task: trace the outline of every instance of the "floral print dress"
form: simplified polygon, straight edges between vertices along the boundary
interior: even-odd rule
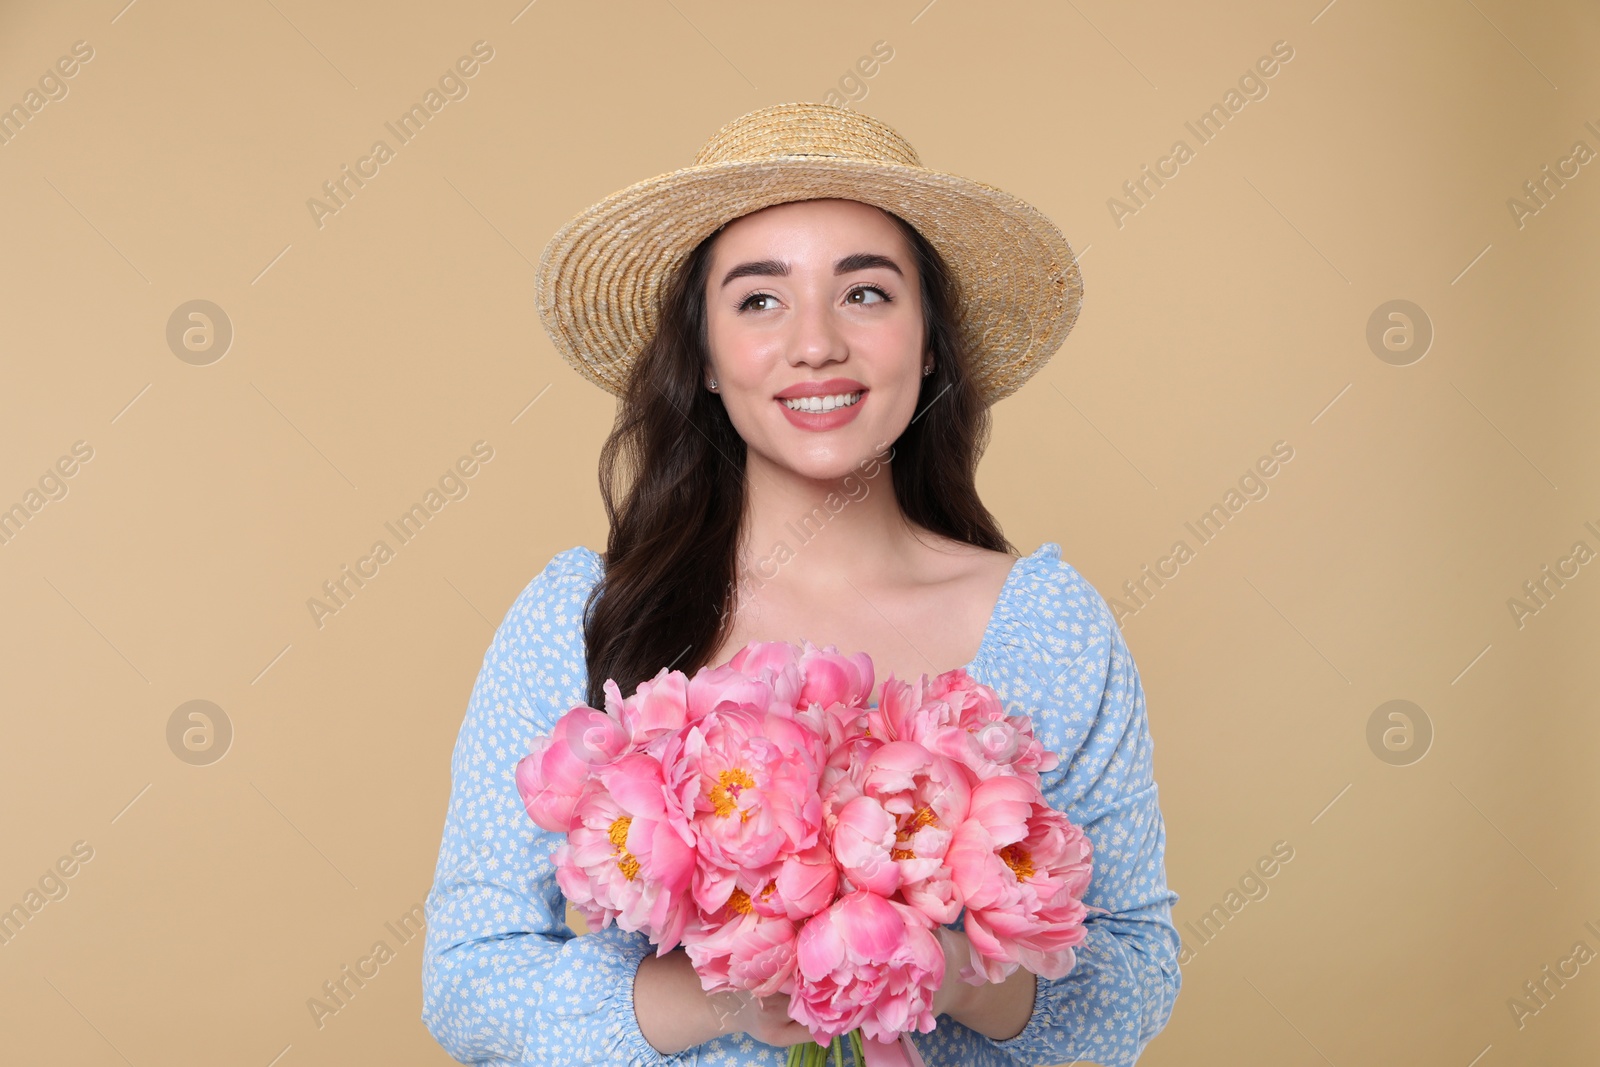
[[[741,1035],[725,1036],[672,1056],[661,1055],[641,1035],[633,1008],[633,983],[639,961],[653,950],[644,935],[615,927],[574,935],[549,857],[559,837],[531,823],[513,781],[515,765],[564,712],[587,698],[582,609],[604,566],[598,554],[581,545],[559,553],[521,592],[499,627],[478,674],[452,756],[452,786],[433,885],[427,897],[422,1019],[444,1050],[461,1063],[516,1064],[707,1065],[749,1067],[786,1064],[788,1052]],[[1060,545],[1048,541],[1013,565],[968,674],[994,688],[1009,710],[1032,715],[1036,736],[1062,759],[1040,782],[1047,800],[1085,830],[1094,845],[1093,877],[1083,901],[1112,913],[1089,912],[1074,968],[1058,981],[1039,979],[1032,1017],[1017,1037],[996,1042],[941,1015],[934,1033],[911,1035],[929,1067],[1007,1067],[1085,1062],[1126,1067],[1167,1023],[1181,984],[1179,948],[1164,867],[1165,832],[1153,772],[1153,747],[1139,674],[1105,599],[1060,555]]]

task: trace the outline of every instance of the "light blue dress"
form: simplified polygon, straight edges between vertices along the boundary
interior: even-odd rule
[[[788,1052],[741,1036],[723,1037],[671,1057],[658,1054],[639,1031],[631,997],[638,963],[651,949],[644,935],[612,926],[579,937],[570,929],[549,856],[559,837],[536,826],[525,813],[513,779],[515,764],[564,712],[585,700],[587,677],[581,619],[584,601],[604,569],[599,554],[580,546],[561,552],[527,585],[508,612],[482,662],[452,757],[453,783],[433,886],[427,898],[422,1019],[442,1048],[463,1064],[784,1065]],[[1074,970],[1057,981],[1039,980],[1031,1019],[1016,1038],[996,1042],[942,1016],[934,1033],[912,1035],[929,1067],[1065,1064],[1081,1059],[1113,1067],[1129,1066],[1167,1022],[1180,987],[1179,948],[1164,867],[1165,830],[1152,773],[1152,746],[1140,677],[1114,617],[1099,593],[1048,542],[1013,565],[969,673],[996,690],[1008,708],[1031,714],[1037,735],[1062,761],[1041,783],[1051,804],[1085,829],[1094,846],[1093,876],[1084,901],[1115,914],[1090,913]]]

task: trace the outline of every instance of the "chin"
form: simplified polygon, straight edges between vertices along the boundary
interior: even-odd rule
[[[849,456],[831,451],[824,454],[811,453],[803,454],[782,454],[776,457],[776,465],[797,476],[816,481],[831,481],[841,479],[855,468],[855,463]]]
[[[774,464],[800,477],[819,482],[835,482],[851,475],[862,477],[863,468],[876,461],[882,463],[882,454],[888,451],[888,444],[881,449],[872,447],[864,438],[803,451],[781,452],[769,458]]]

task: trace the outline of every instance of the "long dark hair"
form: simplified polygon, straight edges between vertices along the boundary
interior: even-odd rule
[[[588,704],[603,709],[605,679],[615,679],[624,696],[666,667],[692,675],[725,641],[732,625],[738,541],[745,505],[745,445],[717,396],[703,387],[703,370],[709,365],[704,294],[718,228],[687,256],[662,290],[656,333],[643,349],[625,389],[617,420],[600,454],[600,488],[610,527],[603,577],[584,606]],[[905,236],[918,266],[927,344],[933,355],[933,372],[922,379],[916,415],[893,445],[889,467],[898,504],[908,520],[945,537],[992,550],[1016,553],[976,494],[975,468],[989,437],[990,414],[968,372],[956,324],[961,296],[942,256],[913,226],[886,210]]]

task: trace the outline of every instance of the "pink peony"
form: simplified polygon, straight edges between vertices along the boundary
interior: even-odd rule
[[[839,881],[839,871],[828,849],[821,842],[809,849],[786,856],[778,865],[771,883],[771,893],[761,892],[752,900],[754,908],[763,914],[784,916],[797,921],[805,919],[823,910],[834,901]]]
[[[870,657],[863,653],[845,657],[832,644],[819,648],[807,640],[798,645],[781,642],[752,642],[736,653],[722,670],[743,673],[771,684],[773,712],[795,718],[827,741],[830,748],[837,744],[865,711],[865,704],[875,682]]]
[[[909,741],[887,742],[867,760],[862,784],[865,797],[871,798],[895,820],[894,841],[888,857],[899,871],[899,891],[904,902],[922,911],[934,923],[954,922],[963,907],[944,859],[956,829],[968,818],[970,799],[968,771],[959,764]]]
[[[849,800],[837,812],[832,831],[833,852],[848,886],[888,896],[900,888],[901,872],[891,856],[896,847],[897,820],[877,799],[863,793]]]
[[[896,679],[892,676],[885,681],[879,704],[867,714],[872,736],[886,741],[912,741],[926,746],[929,738],[941,730],[958,724],[958,717],[954,708],[948,703],[932,698],[925,674],[914,683]]]
[[[680,729],[688,719],[687,679],[682,672],[663,669],[653,679],[641,682],[635,693],[624,699],[615,681],[608,678],[603,684],[606,700],[607,712],[620,722],[627,731],[633,747],[642,749],[657,739]]]
[[[899,893],[902,901],[920,910],[934,923],[954,922],[962,906],[944,859],[955,829],[967,818],[970,792],[968,773],[961,765],[909,741],[892,741],[872,748],[852,774],[838,776],[825,804],[825,821],[847,890],[861,887],[886,896]]]
[[[1076,964],[1074,947],[1087,935],[1082,923],[1088,911],[1081,899],[1090,881],[1092,844],[1082,830],[1045,802],[1036,789],[1019,777],[1001,776],[983,781],[972,790],[969,818],[957,829],[946,856],[955,883],[966,904],[964,927],[973,948],[972,965],[990,982],[1001,982],[1019,966],[1048,979],[1061,978]],[[975,976],[963,967],[963,979]]]
[[[853,892],[804,924],[797,939],[797,969],[790,1004],[790,1016],[808,1028],[820,1045],[859,1027],[867,1037],[890,1042],[906,1031],[932,1032],[935,1022],[931,1010],[932,992],[944,973],[944,953],[926,918],[916,910],[867,891]]]
[[[739,706],[760,709],[771,709],[776,705],[783,711],[792,710],[776,700],[771,681],[763,677],[747,674],[727,665],[716,667],[703,667],[689,681],[687,687],[688,722],[698,722],[719,706]]]
[[[747,679],[746,684],[764,686],[767,694],[765,704],[772,713],[787,718],[795,718],[810,710],[800,697],[805,681],[800,663],[801,648],[789,642],[781,641],[768,642],[752,641],[732,657],[727,664],[717,670],[732,676],[741,676]],[[759,706],[761,701],[745,698],[742,702]],[[815,720],[807,725],[820,725],[820,716],[812,716]],[[730,689],[730,695],[737,695],[737,689]]]
[[[616,720],[599,710],[580,704],[558,720],[550,735],[534,740],[528,755],[519,760],[515,773],[515,782],[527,813],[536,824],[547,830],[565,833],[572,824],[573,810],[579,795],[596,765],[611,762],[627,748],[628,737]]]
[[[820,649],[806,641],[797,664],[804,680],[795,706],[799,708],[816,705],[826,709],[864,709],[874,685],[874,670],[869,656],[863,652],[848,657],[841,654],[830,644]]]
[[[848,801],[861,793],[861,785],[867,761],[883,745],[883,741],[861,734],[848,741],[833,745],[828,749],[827,760],[821,772],[820,788],[824,803],[825,819],[829,819]],[[832,830],[831,820],[827,827]]]
[[[690,821],[700,860],[695,873],[694,898],[703,912],[714,913],[728,903],[739,871],[766,868],[785,855],[811,848],[817,841],[822,819],[818,780],[822,752],[820,739],[796,722],[761,709],[722,704],[669,739],[660,751],[667,784]]]
[[[796,923],[787,917],[764,915],[754,909],[752,899],[744,890],[735,888],[725,908],[686,937],[684,945],[706,992],[713,993],[731,989],[747,989],[760,998],[785,991],[793,976],[796,957]]]
[[[1038,788],[1041,774],[1059,766],[1059,757],[1034,737],[1029,715],[1007,715],[994,690],[973,680],[962,668],[940,674],[929,686],[928,699],[951,709],[952,721],[916,738],[929,747],[963,763],[981,780],[1000,775],[1016,775]]]
[[[752,641],[733,655],[724,665],[725,669],[753,677],[766,677],[768,680],[797,666],[802,649],[791,642],[781,641]]]
[[[1004,717],[1004,708],[995,691],[972,678],[963,667],[939,674],[928,685],[926,698],[944,702],[952,708],[958,721],[976,719],[985,721]]]
[[[593,928],[604,927],[613,919],[625,930],[647,932],[662,955],[676,945],[693,914],[688,892],[695,866],[693,840],[686,818],[665,788],[661,767],[651,756],[635,753],[599,768],[575,805],[573,827],[552,855],[560,888]]]

